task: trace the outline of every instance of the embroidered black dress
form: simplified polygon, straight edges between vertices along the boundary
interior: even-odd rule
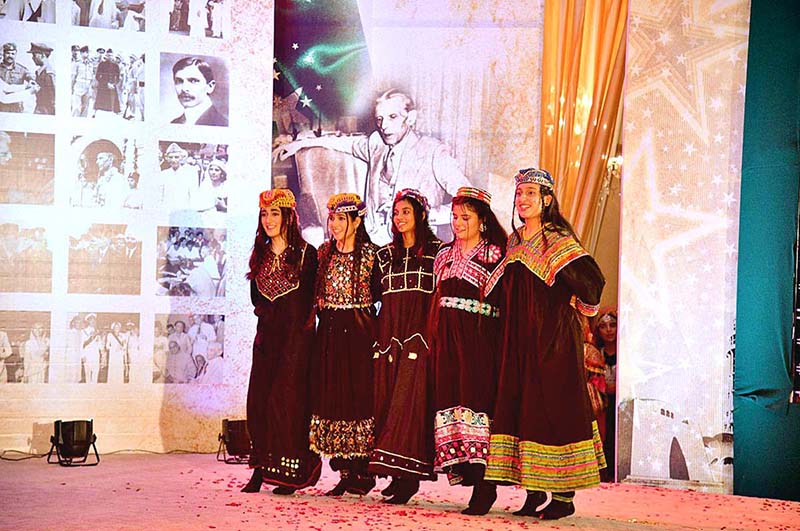
[[[320,248],[321,263],[325,263],[327,253],[331,256],[325,271],[320,270],[317,282],[322,282],[321,298],[317,301],[319,322],[315,341],[312,383],[313,404],[310,428],[310,449],[331,459],[330,463],[333,470],[348,470],[361,474],[366,473],[366,462],[374,445],[372,346],[375,340],[375,290],[377,282],[374,266],[377,246],[370,243],[362,246],[355,281],[351,273],[356,252],[342,253],[330,242],[325,242]]]
[[[511,237],[502,275],[503,310],[508,318],[503,321],[502,364],[492,429],[490,456],[485,478],[499,483],[520,485],[527,490],[567,492],[599,484],[598,470],[606,466],[599,434],[589,400],[583,363],[584,351],[582,330],[577,311],[589,316],[596,314],[604,280],[596,262],[572,237],[548,229],[546,246],[540,233],[529,240],[521,242],[515,234]]]
[[[376,442],[370,458],[369,471],[376,475],[435,480],[433,472],[433,417],[431,403],[430,357],[428,339],[428,322],[435,283],[432,265],[441,243],[437,238],[423,245],[421,256],[415,255],[408,249],[389,244],[378,251],[377,259],[380,272],[381,308],[378,320],[378,338],[374,345],[374,366],[375,392],[374,409]]]
[[[262,467],[263,482],[298,489],[315,484],[320,475],[321,465],[319,457],[309,450],[308,429],[310,414],[310,382],[309,375],[313,327],[307,325],[312,307],[314,283],[317,266],[317,252],[311,245],[305,245],[300,271],[286,263],[287,250],[276,256],[268,249],[263,264],[255,278],[251,282],[251,295],[258,321],[247,401],[247,423],[253,447],[249,463],[251,467]]]
[[[499,332],[498,290],[487,293],[486,288],[490,275],[502,260],[503,250],[483,240],[464,255],[456,244],[449,244],[443,247],[437,256],[434,267],[438,285],[432,313],[434,328],[431,332],[431,349],[434,368],[434,394],[435,422],[434,426],[435,458],[434,464],[436,472],[446,472],[451,484],[473,485],[480,479],[489,452],[490,416],[493,412],[499,364],[498,336]],[[476,473],[476,467],[463,465],[477,465],[480,471]]]

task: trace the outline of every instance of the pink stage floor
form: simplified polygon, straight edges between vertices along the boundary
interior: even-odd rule
[[[0,463],[0,530],[18,531],[77,530],[303,530],[444,530],[457,531],[478,529],[499,531],[523,529],[547,530],[556,529],[651,531],[667,530],[784,531],[800,529],[800,503],[617,484],[577,493],[577,515],[551,523],[510,515],[523,501],[524,491],[501,487],[495,508],[485,517],[464,516],[459,514],[470,494],[467,488],[452,488],[442,479],[435,483],[424,483],[420,493],[406,506],[384,505],[377,489],[364,498],[348,495],[335,500],[320,495],[335,483],[335,476],[326,467],[319,485],[289,497],[274,496],[265,488],[261,493],[248,495],[238,492],[250,475],[246,466],[220,464],[210,455],[127,455],[104,456],[98,467],[71,469],[46,464],[43,459]]]

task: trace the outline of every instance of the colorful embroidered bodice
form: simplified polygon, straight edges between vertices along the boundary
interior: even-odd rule
[[[322,298],[319,302],[320,308],[344,309],[349,308],[364,308],[373,304],[372,295],[370,288],[372,267],[377,253],[377,247],[373,244],[367,244],[362,247],[359,268],[355,276],[355,286],[352,271],[355,253],[342,253],[331,246],[330,242],[326,242],[320,249],[320,254],[332,253],[327,269],[324,273]]]
[[[300,265],[296,266],[291,266],[286,260],[288,248],[279,254],[281,255],[276,255],[268,248],[260,269],[255,278],[257,288],[261,294],[271,302],[284,295],[293,291],[299,287],[299,270],[305,257],[306,247],[304,246]]]

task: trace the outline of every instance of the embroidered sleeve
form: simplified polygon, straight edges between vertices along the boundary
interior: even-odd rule
[[[603,287],[605,280],[595,260],[589,255],[584,255],[564,267],[558,274],[558,278],[567,284],[573,294],[570,302],[576,310],[587,317],[591,317],[597,314]]]

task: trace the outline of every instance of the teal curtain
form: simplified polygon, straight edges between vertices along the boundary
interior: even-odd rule
[[[797,230],[800,169],[798,149],[800,98],[800,3],[796,0],[752,2],[747,73],[741,195],[734,392],[734,493],[743,495],[800,500],[800,404],[790,405],[793,301],[794,281],[794,248]]]

